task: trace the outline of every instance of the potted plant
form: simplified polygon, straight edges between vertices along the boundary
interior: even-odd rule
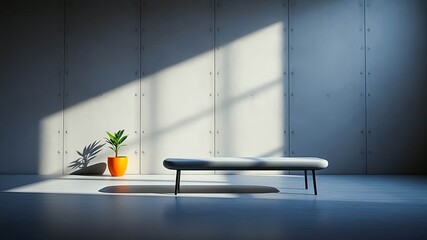
[[[113,134],[106,132],[109,138],[106,138],[106,142],[111,145],[110,146],[109,148],[113,150],[115,154],[115,156],[108,157],[108,168],[112,176],[123,176],[126,170],[128,162],[128,160],[127,156],[119,156],[118,154],[119,150],[123,145],[124,147],[123,143],[127,138],[129,136],[123,136],[124,130],[120,130]]]

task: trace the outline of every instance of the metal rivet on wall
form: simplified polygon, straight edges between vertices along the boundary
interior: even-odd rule
[[[364,132],[365,131],[361,130],[361,134],[364,134]]]
[[[217,132],[218,133],[220,133],[219,129]]]
[[[57,153],[61,153],[58,149]]]
[[[136,149],[134,153],[137,154],[138,154],[138,151]]]

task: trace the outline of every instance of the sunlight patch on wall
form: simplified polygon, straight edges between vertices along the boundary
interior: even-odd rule
[[[221,46],[216,55],[217,74],[216,87],[217,95],[216,102],[217,109],[216,122],[217,128],[220,132],[217,136],[217,156],[283,156],[286,149],[286,139],[284,134],[286,122],[286,84],[284,74],[286,63],[285,47],[286,41],[283,22],[277,22],[253,32],[229,43],[222,44],[221,40],[235,29],[227,25],[218,27],[222,30],[218,34],[218,40]]]
[[[44,175],[61,174],[62,172],[63,159],[62,155],[63,153],[63,149],[62,116],[62,111],[60,111],[49,115],[41,119],[39,125],[39,137],[38,141],[34,141],[35,143],[38,142],[39,146],[38,165],[38,174]]]
[[[64,173],[68,175],[73,169],[69,167],[71,163],[82,157],[80,153],[99,141],[99,145],[105,144],[106,131],[114,132],[125,128],[125,134],[129,135],[124,147],[119,151],[119,155],[127,155],[129,160],[127,173],[134,174],[139,173],[139,130],[140,110],[139,112],[140,96],[139,81],[135,80],[123,85],[119,87],[68,107],[64,111],[64,127],[65,131],[64,138],[64,157]],[[90,165],[106,161],[107,156],[115,155],[106,144],[92,161]],[[70,98],[77,97],[72,95],[77,93],[70,93]]]

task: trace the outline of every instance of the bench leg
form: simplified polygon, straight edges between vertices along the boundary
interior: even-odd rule
[[[316,196],[317,194],[317,188],[316,183],[315,170],[312,170],[313,182],[314,188],[314,192]]]
[[[180,180],[181,170],[177,170],[176,175],[175,190],[175,194],[176,196],[179,191],[180,187]]]
[[[307,170],[304,170],[305,184],[305,189],[308,189],[307,173]]]

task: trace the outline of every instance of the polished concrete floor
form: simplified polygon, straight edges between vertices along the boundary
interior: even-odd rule
[[[128,176],[117,178],[102,176],[74,176],[52,177],[0,175],[0,239],[179,239],[427,239],[427,176],[335,176],[323,175],[317,176],[319,195],[314,196],[311,180],[308,191],[304,189],[304,179],[301,175],[263,176],[233,175],[182,175],[182,194],[174,197],[173,192],[174,176]]]

